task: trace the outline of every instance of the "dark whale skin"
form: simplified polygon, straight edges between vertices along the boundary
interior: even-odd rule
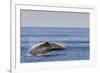
[[[55,43],[52,43],[46,42],[33,48],[29,51],[29,54],[32,55],[37,55],[38,56],[43,55],[50,51],[51,51],[55,50],[53,51],[62,50],[64,49],[64,47]]]

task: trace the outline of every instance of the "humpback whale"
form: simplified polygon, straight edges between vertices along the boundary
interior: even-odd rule
[[[43,43],[39,43],[35,45],[32,46],[30,51],[28,53],[31,55],[35,56],[39,56],[44,55],[50,51],[51,51],[55,50],[53,51],[62,50],[64,49],[64,46],[61,44],[50,42],[45,42]]]

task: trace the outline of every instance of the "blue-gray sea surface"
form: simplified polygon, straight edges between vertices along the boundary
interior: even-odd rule
[[[21,63],[25,63],[38,62],[44,62],[59,61],[65,61],[80,60],[89,60],[89,50],[90,52],[89,45],[89,28],[62,28],[46,27],[21,27],[21,53],[20,51],[21,55],[21,60],[20,58]],[[32,45],[42,42],[47,42],[45,41],[51,42],[55,42],[64,44],[65,48],[64,50],[56,51],[52,51],[47,53],[47,55],[41,56],[30,56],[28,55],[28,51],[29,51]]]

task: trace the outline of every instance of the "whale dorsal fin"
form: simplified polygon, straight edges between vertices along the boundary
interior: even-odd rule
[[[45,42],[45,45],[50,45],[50,43],[49,42]]]

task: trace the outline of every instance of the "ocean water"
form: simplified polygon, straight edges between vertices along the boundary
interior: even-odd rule
[[[90,53],[89,44],[89,28],[63,28],[47,27],[21,27],[21,50],[20,54],[21,52],[21,57],[20,62],[22,63],[43,62],[49,62],[53,61],[51,62],[58,61],[66,61],[81,60],[89,60],[89,51]],[[51,42],[55,42],[64,44],[65,48],[64,50],[54,51],[48,52],[47,55],[41,56],[30,56],[29,57],[28,52],[31,48],[31,46],[41,42],[47,42],[45,41]]]

